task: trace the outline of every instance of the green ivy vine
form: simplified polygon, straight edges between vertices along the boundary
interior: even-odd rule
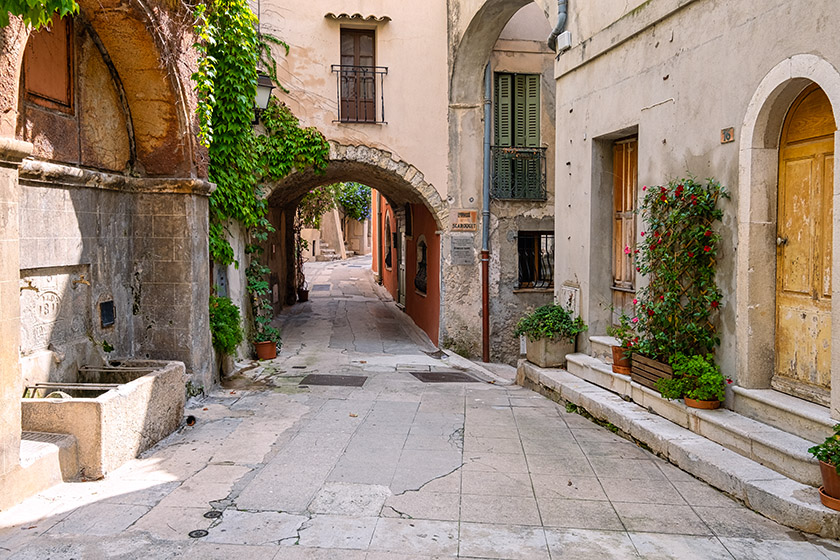
[[[10,24],[9,15],[21,17],[26,25],[32,26],[36,30],[49,25],[54,15],[58,13],[61,18],[65,16],[78,14],[79,6],[75,0],[4,0],[0,9],[0,27],[6,27]]]

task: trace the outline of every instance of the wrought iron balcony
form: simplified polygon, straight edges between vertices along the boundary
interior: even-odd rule
[[[506,147],[491,147],[492,153],[492,180],[491,193],[494,198],[504,200],[524,200],[543,201],[547,200],[546,181],[546,148]]]
[[[384,76],[388,74],[388,68],[376,66],[362,66],[332,65],[332,71],[337,77],[337,91],[339,114],[336,122],[349,123],[371,123],[386,124],[384,109]],[[377,112],[377,96],[379,108]]]

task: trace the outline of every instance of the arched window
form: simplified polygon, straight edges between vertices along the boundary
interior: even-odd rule
[[[421,235],[417,243],[417,271],[414,279],[414,283],[416,290],[425,295],[427,291],[427,275],[428,253],[428,247],[424,236]]]
[[[392,267],[392,244],[391,221],[390,213],[386,213],[384,238],[385,256],[384,261],[385,267],[390,270]]]

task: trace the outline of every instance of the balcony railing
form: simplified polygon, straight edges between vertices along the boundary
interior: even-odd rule
[[[385,124],[384,99],[384,76],[388,74],[388,67],[367,66],[332,65],[332,71],[337,75],[337,91],[339,114],[336,122],[351,123],[374,123]],[[379,108],[377,112],[377,96]]]
[[[491,194],[495,199],[510,200],[524,200],[545,201],[547,197],[546,186],[546,148],[504,147],[491,147],[493,168]]]

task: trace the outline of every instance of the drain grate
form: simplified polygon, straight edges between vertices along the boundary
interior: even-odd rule
[[[316,284],[312,286],[312,291],[328,291],[332,288],[330,284]]]
[[[336,375],[314,374],[309,374],[300,381],[299,385],[335,386],[362,387],[368,378],[364,376],[348,375]]]
[[[479,380],[463,372],[453,370],[449,371],[409,372],[420,381],[426,383],[477,383]]]

